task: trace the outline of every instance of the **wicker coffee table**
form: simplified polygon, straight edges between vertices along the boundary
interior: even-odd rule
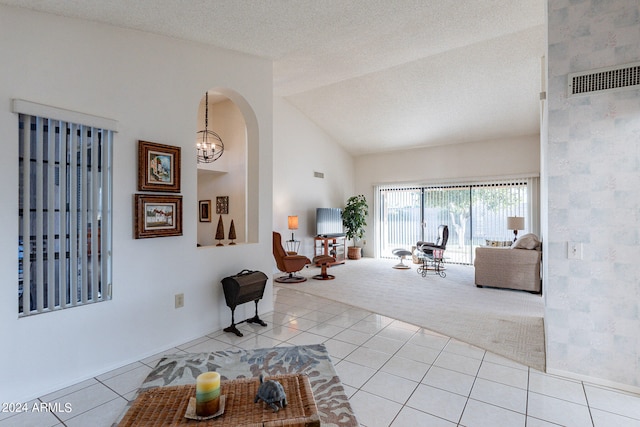
[[[195,396],[195,385],[187,385],[159,387],[141,393],[118,425],[119,427],[170,426],[256,427],[287,426],[312,427],[321,426],[308,376],[300,374],[268,376],[268,379],[279,381],[284,387],[287,396],[288,406],[276,412],[262,402],[254,403],[254,399],[260,384],[258,378],[237,379],[221,382],[221,394],[226,396],[225,412],[218,418],[200,421],[184,418],[190,398]]]

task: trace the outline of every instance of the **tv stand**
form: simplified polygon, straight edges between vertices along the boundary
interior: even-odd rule
[[[329,266],[339,264],[344,264],[346,259],[346,237],[342,236],[328,237],[320,236],[316,236],[314,240],[314,257],[322,255],[334,257],[336,261],[328,264]]]

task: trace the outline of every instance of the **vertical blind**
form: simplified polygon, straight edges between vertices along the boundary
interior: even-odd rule
[[[113,131],[105,129],[27,114],[19,114],[19,254],[18,265],[19,287],[19,315],[24,316],[107,300],[111,298],[111,201],[112,185],[111,174]]]
[[[451,263],[473,264],[474,247],[484,245],[486,240],[513,240],[513,231],[507,229],[507,216],[521,216],[525,218],[525,230],[537,233],[539,229],[537,185],[538,177],[524,179],[416,186],[377,186],[375,205],[377,213],[375,227],[378,240],[376,255],[380,257],[392,257],[392,250],[396,248],[410,249],[418,241],[436,242],[438,225],[444,224],[449,226],[449,236],[446,255]]]

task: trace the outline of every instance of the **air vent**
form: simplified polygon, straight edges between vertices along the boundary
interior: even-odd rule
[[[596,93],[617,91],[629,89],[640,89],[640,62],[629,64],[582,72],[569,74],[568,79],[569,93],[569,97]]]
[[[318,178],[322,178],[323,180],[324,176],[324,173],[320,172],[314,171],[314,177]]]

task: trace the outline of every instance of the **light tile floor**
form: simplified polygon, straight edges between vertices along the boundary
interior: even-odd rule
[[[218,331],[159,354],[40,398],[27,404],[28,413],[0,412],[0,427],[47,426],[109,427],[118,417],[141,383],[163,354],[215,351],[232,347],[251,348],[322,343],[326,345],[360,422],[365,427],[396,426],[521,426],[534,427],[551,426],[640,427],[640,396],[546,374],[505,359],[483,350],[412,325],[347,305],[276,287],[274,312],[260,317],[268,323],[268,327],[240,324],[244,337]]]

